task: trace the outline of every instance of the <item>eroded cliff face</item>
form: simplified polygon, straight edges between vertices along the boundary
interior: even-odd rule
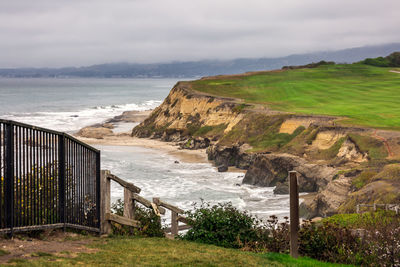
[[[195,135],[199,136],[217,127],[219,128],[218,134],[222,134],[228,132],[241,120],[243,116],[239,111],[241,104],[229,99],[222,99],[193,92],[190,88],[190,84],[183,82],[179,82],[173,88],[168,96],[161,105],[154,110],[150,117],[138,126],[134,128],[132,134],[136,136],[143,137],[160,138],[169,141],[177,141],[186,140],[191,136]]]
[[[355,181],[362,180],[363,175],[372,168],[378,173],[387,163],[387,157],[396,158],[388,154],[385,142],[376,136],[376,132],[371,129],[348,127],[339,127],[335,125],[336,118],[320,116],[303,116],[277,112],[255,106],[247,105],[238,100],[205,95],[192,90],[189,82],[178,82],[163,103],[143,122],[132,130],[132,136],[155,138],[176,142],[184,149],[207,148],[208,157],[222,171],[232,166],[247,170],[243,183],[261,186],[276,186],[274,193],[281,194],[288,194],[288,184],[287,177],[288,171],[295,170],[299,173],[300,192],[315,192],[314,197],[303,202],[301,208],[304,217],[329,216],[340,210],[345,212],[355,210],[355,197],[359,203],[368,203],[374,200],[364,197],[363,187],[355,187]],[[393,135],[389,142],[400,145],[400,135]],[[370,182],[363,180],[366,185]],[[363,192],[357,195],[358,190]]]

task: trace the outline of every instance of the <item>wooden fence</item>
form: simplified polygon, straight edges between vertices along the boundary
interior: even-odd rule
[[[358,213],[362,213],[362,208],[366,208],[366,210],[370,210],[368,209],[372,208],[374,212],[377,211],[378,208],[382,208],[385,210],[391,210],[396,212],[396,214],[399,214],[400,208],[400,204],[380,204],[374,203],[376,204],[357,204],[356,208],[356,212]]]
[[[166,214],[166,209],[171,210],[171,226],[165,229],[164,232],[173,236],[177,235],[179,231],[190,229],[191,227],[187,225],[188,219],[183,215],[185,211],[175,206],[160,200],[160,198],[153,198],[151,202],[139,195],[141,189],[133,184],[125,181],[114,175],[108,170],[101,170],[101,179],[100,188],[102,197],[100,211],[101,211],[100,218],[101,223],[100,230],[101,234],[110,234],[112,231],[111,226],[111,222],[134,227],[140,227],[140,222],[135,219],[135,206],[139,203],[147,208],[153,209],[156,215],[161,216]],[[121,185],[124,189],[124,214],[121,216],[111,213],[111,193],[110,188],[111,184],[111,180]],[[179,225],[179,222],[184,223],[183,225]]]

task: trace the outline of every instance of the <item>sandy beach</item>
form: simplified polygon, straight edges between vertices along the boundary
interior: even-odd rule
[[[118,146],[134,146],[155,149],[168,154],[174,156],[183,162],[192,163],[205,163],[209,162],[207,158],[206,150],[202,149],[194,150],[182,149],[174,143],[170,142],[165,142],[153,139],[139,138],[130,136],[130,133],[133,127],[141,122],[151,114],[152,110],[147,110],[145,111],[129,111],[108,120],[103,123],[86,127],[82,129],[76,134],[76,138],[88,144],[93,145]],[[86,135],[81,132],[86,129],[88,129]],[[100,131],[100,138],[94,138]],[[122,131],[117,129],[124,129]]]
[[[131,137],[127,134],[118,134],[120,135],[107,136],[102,139],[89,138],[83,137],[76,137],[80,140],[88,144],[93,145],[128,146],[136,146],[154,149],[156,149],[174,156],[183,162],[192,163],[205,163],[209,162],[207,158],[206,150],[204,149],[192,150],[182,149],[174,143],[169,142],[165,142],[153,139],[147,139],[143,138]]]

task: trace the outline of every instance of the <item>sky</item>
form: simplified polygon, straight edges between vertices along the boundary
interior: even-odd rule
[[[337,0],[333,1],[317,0],[173,0],[0,0],[0,68],[27,67],[47,67],[80,66],[116,62],[147,63],[212,59],[254,58],[259,57],[276,57],[311,52],[337,50],[347,48],[396,42],[400,42],[400,0]]]

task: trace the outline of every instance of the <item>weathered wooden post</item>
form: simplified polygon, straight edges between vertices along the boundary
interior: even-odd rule
[[[299,257],[298,256],[298,242],[299,220],[299,198],[297,178],[297,172],[295,171],[290,171],[289,174],[289,179],[290,201],[290,255],[295,258]]]
[[[178,220],[177,222],[178,217],[178,213],[172,210],[171,211],[171,234],[175,235],[174,236],[178,235]]]
[[[106,215],[107,213],[111,213],[110,194],[110,179],[108,179],[108,174],[109,176],[110,172],[111,171],[103,170],[101,172],[101,178],[100,189],[101,195],[100,216],[100,233],[103,234],[111,234],[112,231],[111,224],[107,219],[106,221]]]
[[[123,216],[126,217],[130,219],[134,219],[134,213],[135,203],[132,197],[134,193],[130,190],[124,187],[124,211]],[[131,227],[129,230],[131,234],[133,233],[133,229]]]
[[[160,204],[160,198],[156,197],[153,197],[153,203],[157,205],[158,206],[160,206],[161,202]]]
[[[124,188],[124,212],[123,216],[128,218],[130,219],[134,219],[134,204],[135,204],[133,200],[133,192],[126,188]]]

